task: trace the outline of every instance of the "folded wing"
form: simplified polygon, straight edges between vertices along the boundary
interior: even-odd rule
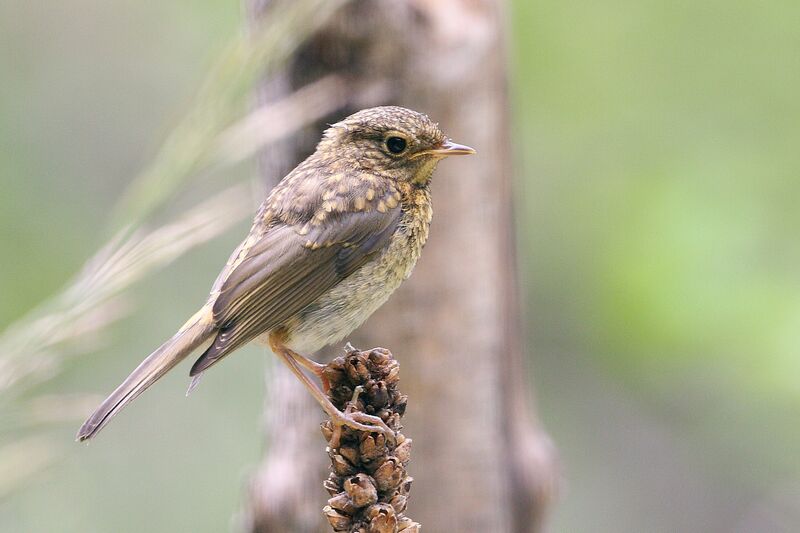
[[[192,367],[190,374],[194,376],[202,372],[232,351],[268,331],[282,324],[346,278],[387,246],[400,219],[401,209],[395,202],[395,207],[381,210],[333,210],[302,224],[277,224],[267,229],[261,237],[243,250],[244,256],[219,284],[219,292],[213,304],[213,313],[219,332],[211,345]]]

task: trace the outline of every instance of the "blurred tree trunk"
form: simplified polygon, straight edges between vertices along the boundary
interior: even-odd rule
[[[411,514],[430,532],[539,532],[555,490],[555,453],[531,411],[523,354],[512,220],[510,148],[502,3],[498,0],[410,0],[402,1],[356,0],[346,5],[325,30],[304,46],[280,76],[264,81],[258,100],[268,102],[330,73],[342,76],[351,97],[347,106],[292,141],[273,148],[260,159],[265,178],[271,186],[312,150],[324,126],[360,108],[391,102],[428,113],[454,140],[476,147],[478,156],[441,163],[433,181],[434,216],[429,243],[412,277],[351,340],[358,347],[384,346],[391,349],[401,363],[402,379],[409,398],[406,434],[414,439],[414,457],[409,470],[416,480],[410,503]],[[270,365],[265,415],[268,446],[264,460],[252,479],[243,527],[252,532],[299,532],[328,531],[320,511],[326,496],[320,485],[326,474],[322,438],[315,423],[323,413],[281,367]],[[252,0],[247,9],[254,24],[269,14],[270,4],[280,0]]]

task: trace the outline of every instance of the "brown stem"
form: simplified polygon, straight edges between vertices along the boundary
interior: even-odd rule
[[[388,350],[377,348],[367,351],[359,351],[348,347],[346,356],[336,358],[325,367],[324,374],[330,383],[329,398],[337,408],[349,414],[358,412],[381,418],[394,433],[394,438],[388,438],[382,433],[366,432],[335,424],[329,419],[322,426],[323,434],[328,442],[327,450],[331,461],[331,473],[323,485],[331,496],[323,511],[333,531],[357,533],[417,533],[420,525],[404,515],[413,479],[405,471],[410,458],[411,441],[400,432],[400,420],[405,412],[407,397],[398,391],[399,365]]]

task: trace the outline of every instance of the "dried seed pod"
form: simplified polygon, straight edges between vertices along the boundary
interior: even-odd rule
[[[341,384],[338,386],[332,387],[329,393],[329,395],[332,401],[337,407],[342,408],[352,399],[353,393],[353,389],[346,385]]]
[[[342,455],[338,454],[332,454],[331,457],[332,464],[332,468],[335,474],[341,476],[347,476],[351,475],[355,473],[355,469],[352,464],[347,461]]]
[[[400,394],[395,398],[393,407],[395,412],[401,416],[403,416],[405,412],[407,404],[408,398],[406,395]]]
[[[325,364],[325,369],[329,369],[334,371],[336,370],[343,371],[345,364],[345,356],[337,356],[330,361],[326,366]]]
[[[359,452],[355,447],[349,446],[341,446],[338,451],[349,463],[353,465],[357,465],[360,461]]]
[[[369,520],[369,533],[395,533],[397,525],[397,519],[395,511],[390,505],[381,503],[371,506],[366,513]]]
[[[391,456],[384,461],[376,470],[373,476],[378,490],[385,491],[398,487],[405,477],[405,471],[399,460],[395,457]]]
[[[323,513],[329,522],[334,531],[347,531],[350,527],[352,523],[351,517],[336,510],[329,506],[325,506],[323,509]]]
[[[347,493],[341,492],[328,500],[328,505],[334,509],[344,514],[351,516],[354,514],[357,508],[353,503]]]
[[[394,431],[394,436],[357,430],[348,426],[335,427],[330,420],[321,425],[321,430],[328,444],[328,453],[331,459],[331,473],[323,485],[331,496],[324,511],[334,530],[352,533],[418,533],[420,525],[404,516],[408,501],[412,478],[407,476],[405,468],[410,459],[411,441],[399,432],[408,397],[397,391],[399,366],[387,350],[379,349],[363,352],[348,347],[345,356],[334,359],[323,372],[331,386],[327,394],[339,409],[377,415]],[[354,391],[358,392],[353,402]]]
[[[408,499],[406,495],[398,494],[393,497],[389,503],[394,509],[397,514],[400,514],[404,512],[407,506]]]
[[[393,366],[388,371],[384,379],[388,385],[396,384],[399,380],[399,366]],[[395,364],[396,365],[396,361]]]
[[[344,381],[346,377],[343,360],[342,358],[342,364],[335,367],[328,365],[323,369],[322,376],[325,380],[326,378],[333,387]]]
[[[333,429],[332,424],[330,420],[325,420],[320,426],[321,431],[327,443],[329,442],[333,436]]]
[[[392,356],[390,352],[383,348],[373,348],[369,353],[369,359],[374,365],[382,366],[386,364],[392,360]]]
[[[385,435],[380,433],[371,433],[373,434],[363,433],[361,439],[359,449],[361,461],[366,463],[371,462],[380,457],[385,453],[386,439]]]
[[[343,348],[345,355],[348,355],[355,352],[356,352],[360,351],[354,347],[353,346],[350,342],[347,342]]]
[[[385,418],[383,418],[384,422],[390,427],[398,430],[401,428],[400,419],[400,415],[396,413],[390,411],[388,416]]]
[[[394,451],[395,455],[401,463],[405,465],[409,462],[410,458],[410,454],[412,442],[412,439],[404,439],[404,441],[399,443]]]
[[[341,490],[341,486],[338,480],[340,479],[335,473],[331,473],[328,479],[323,482],[323,486],[328,492],[331,496],[338,494]]]
[[[398,488],[398,492],[404,495],[408,495],[410,491],[412,484],[414,480],[412,476],[406,476],[406,477]]]
[[[372,406],[376,408],[384,408],[389,402],[390,398],[386,383],[381,380],[368,385],[367,394],[367,399]]]
[[[367,475],[362,472],[345,480],[344,484],[344,488],[352,503],[357,508],[364,507],[375,504],[378,499],[376,487],[372,479]]]
[[[353,382],[357,384],[361,384],[367,381],[369,377],[369,371],[366,364],[366,358],[360,354],[356,354],[348,356],[345,367],[347,373],[347,377]]]
[[[421,529],[421,525],[406,517],[402,517],[398,520],[397,529],[397,533],[420,533]]]

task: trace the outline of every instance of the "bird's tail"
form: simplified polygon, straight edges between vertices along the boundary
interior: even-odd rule
[[[82,425],[76,436],[77,440],[82,441],[92,438],[109,422],[112,417],[187,356],[205,344],[210,343],[216,330],[213,324],[211,308],[207,305],[192,317],[179,331],[144,360],[140,364],[125,380],[95,411]]]

